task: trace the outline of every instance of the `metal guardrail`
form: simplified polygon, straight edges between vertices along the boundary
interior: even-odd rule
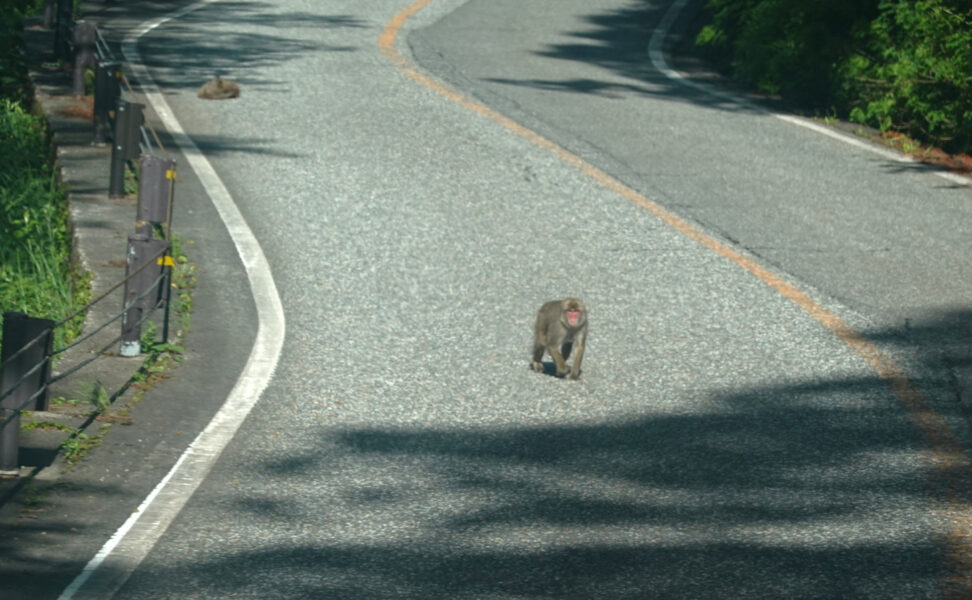
[[[111,171],[109,181],[109,196],[124,197],[125,171],[139,161],[138,208],[135,221],[135,231],[128,239],[125,277],[82,308],[56,322],[19,313],[4,313],[3,318],[3,342],[0,348],[0,475],[15,475],[19,472],[18,453],[20,415],[23,410],[47,410],[49,386],[82,370],[119,343],[121,356],[136,356],[141,353],[141,326],[160,309],[165,310],[162,322],[162,342],[168,342],[168,332],[171,271],[170,238],[176,164],[166,151],[157,132],[144,122],[143,105],[122,98],[122,83],[130,94],[132,89],[110,47],[94,23],[72,21],[73,0],[47,0],[45,25],[54,27],[54,53],[63,60],[74,50],[74,94],[83,96],[84,70],[95,68],[95,91],[94,144],[103,144],[111,137]],[[105,300],[124,285],[122,310],[62,348],[53,348],[53,331],[86,313],[95,305]],[[120,320],[120,334],[88,357],[52,378],[51,369],[55,357],[87,341]],[[163,239],[153,238],[161,231]]]
[[[48,320],[32,318],[22,313],[4,313],[4,338],[22,339],[24,332],[30,335],[32,322],[41,324],[42,332],[1,362],[2,383],[0,387],[0,403],[4,402],[41,369],[50,365],[53,357],[85,342],[114,322],[124,318],[133,307],[144,303],[150,294],[154,293],[159,297],[148,312],[124,329],[131,329],[144,323],[156,309],[163,308],[166,298],[161,298],[164,284],[168,279],[168,272],[162,272],[147,289],[132,298],[121,311],[91,331],[63,347],[47,349],[40,361],[25,371],[18,373],[10,369],[28,354],[30,350],[50,340],[54,330],[70,321],[73,316],[47,326]],[[127,332],[122,333],[88,358],[56,376],[45,376],[33,387],[40,388],[31,394],[30,398],[20,403],[13,410],[23,410],[52,384],[68,377],[91,363],[124,338]],[[114,289],[131,280],[153,263],[153,258],[161,267],[168,250],[167,246],[143,264],[138,270],[116,284]],[[4,428],[11,420],[9,415],[0,419],[0,429]],[[106,295],[80,309],[87,311]],[[7,384],[7,375],[17,378]]]

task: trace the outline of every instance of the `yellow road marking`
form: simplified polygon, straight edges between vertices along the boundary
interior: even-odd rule
[[[549,151],[595,180],[601,185],[649,211],[677,231],[746,270],[801,308],[865,360],[879,376],[889,382],[894,393],[906,408],[912,421],[924,435],[932,453],[931,459],[941,479],[933,495],[944,504],[940,511],[950,524],[945,536],[948,573],[946,579],[945,598],[958,600],[972,598],[972,507],[969,496],[972,492],[972,464],[945,419],[929,405],[923,394],[910,383],[902,368],[876,346],[839,317],[811,298],[804,292],[752,259],[703,232],[600,169],[555,143],[420,71],[396,49],[397,36],[405,22],[434,0],[418,0],[396,15],[381,32],[378,44],[380,52],[394,65],[409,77],[454,102],[501,125],[507,129]]]

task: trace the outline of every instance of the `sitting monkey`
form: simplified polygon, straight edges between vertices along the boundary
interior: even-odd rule
[[[240,96],[240,90],[239,85],[234,82],[227,80],[223,80],[217,75],[199,88],[197,96],[204,99],[220,99],[235,98]]]

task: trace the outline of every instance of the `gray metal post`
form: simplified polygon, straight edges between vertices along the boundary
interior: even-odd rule
[[[70,46],[70,32],[72,27],[73,11],[73,0],[57,0],[55,16],[54,37],[54,51],[55,57],[64,61],[68,61],[71,57]]]
[[[121,92],[121,76],[120,63],[113,61],[103,61],[97,65],[95,73],[94,118],[94,138],[92,143],[98,145],[107,143],[107,139],[111,134],[111,113],[117,110]]]
[[[140,129],[144,122],[143,110],[145,105],[119,98],[116,114],[112,150],[109,190],[109,197],[115,199],[124,198],[124,174],[126,162],[137,158],[140,153],[139,141]]]
[[[47,383],[50,377],[50,364],[48,360],[51,353],[53,321],[29,317],[27,314],[10,312],[3,315],[3,345],[0,349],[0,363],[4,364],[0,377],[0,422],[10,421],[0,431],[0,475],[15,475],[19,469],[18,458],[20,409],[46,410],[48,402]],[[37,396],[32,404],[26,404],[33,396]]]
[[[122,335],[120,355],[126,357],[138,356],[141,352],[141,322],[144,316],[163,299],[164,269],[164,262],[161,251],[169,246],[164,240],[154,240],[144,234],[129,234],[126,267],[126,281],[124,293],[124,315],[122,319]]]
[[[79,19],[75,24],[73,35],[74,54],[73,77],[73,92],[75,97],[85,96],[85,88],[84,73],[87,68],[94,68],[98,65],[95,56],[97,36],[97,28],[95,23]]]
[[[8,404],[13,404],[9,396],[0,407],[0,419],[6,422],[8,418],[12,418],[3,429],[0,429],[0,476],[5,477],[15,476],[19,474],[19,439],[20,419],[19,412],[11,408],[7,408]]]
[[[45,6],[43,16],[43,28],[49,30],[53,27],[54,21],[54,4],[55,0],[45,0]]]
[[[152,223],[167,223],[169,218],[170,201],[175,180],[175,160],[160,157],[152,155],[143,155],[140,161],[140,174],[138,202],[136,220],[136,232],[152,234]]]
[[[165,292],[162,337],[161,342],[168,345],[169,339],[170,316],[172,285],[172,270],[175,264],[169,252],[164,258],[164,265],[166,268],[166,277],[163,284]]]

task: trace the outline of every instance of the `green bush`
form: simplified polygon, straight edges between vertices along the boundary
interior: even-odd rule
[[[25,112],[19,105],[3,99],[0,103],[0,310],[24,312],[39,317],[59,319],[72,311],[75,303],[69,259],[70,247],[67,230],[65,195],[59,188],[49,158],[50,148],[44,121]]]
[[[819,0],[812,2],[801,0],[710,0],[707,5],[713,13],[712,23],[703,28],[696,42],[709,48],[711,56],[723,56],[723,66],[728,67],[736,78],[754,85],[762,92],[780,95],[797,104],[807,106],[827,105],[832,102],[836,73],[834,68],[849,52],[856,31],[865,26],[876,13],[876,0]]]
[[[0,222],[0,252],[13,251],[18,242],[23,242],[44,226],[56,209],[48,202],[52,169],[47,158],[49,154],[49,145],[44,120],[26,113],[18,104],[3,98],[0,102],[0,214],[4,217]]]
[[[41,12],[44,4],[43,0],[3,0],[0,4],[0,98],[6,98],[23,103],[29,102],[30,90],[26,76],[26,67],[23,57],[23,45],[20,33],[24,16]]]
[[[951,151],[969,151],[972,147],[972,3],[967,0],[929,0],[921,1],[885,0],[880,3],[881,14],[858,39],[858,51],[842,64],[840,94],[853,120],[876,125],[883,130],[896,129],[943,146]]]
[[[0,8],[0,312],[13,311],[24,312],[34,316],[58,320],[71,313],[86,295],[85,285],[78,294],[70,261],[70,242],[67,230],[66,196],[57,184],[52,158],[52,149],[46,122],[41,118],[31,115],[24,107],[30,100],[30,88],[19,36],[22,15],[41,8],[43,3],[36,0],[7,0]],[[56,344],[60,344],[76,335],[82,323],[78,320],[70,326],[56,330]]]
[[[794,104],[814,111],[840,115],[887,130],[893,128],[955,151],[972,150],[972,0],[754,0],[708,0],[709,22],[695,39],[704,52],[737,79],[752,84],[761,91],[779,95]]]

